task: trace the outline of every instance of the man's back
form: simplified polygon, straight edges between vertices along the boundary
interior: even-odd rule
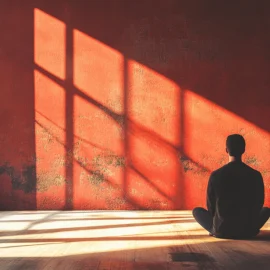
[[[213,216],[213,231],[216,236],[223,237],[243,237],[250,236],[257,233],[258,230],[257,225],[258,216],[264,202],[264,186],[261,174],[244,163],[240,161],[233,161],[212,173],[209,181],[208,188],[207,205],[210,212]]]

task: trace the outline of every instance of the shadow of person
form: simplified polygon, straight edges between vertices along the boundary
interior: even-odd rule
[[[270,230],[261,230],[259,234],[255,237],[252,239],[249,240],[253,241],[268,241],[266,242],[270,241]]]

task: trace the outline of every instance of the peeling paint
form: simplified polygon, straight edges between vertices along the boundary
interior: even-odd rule
[[[149,210],[154,209],[152,210],[157,209],[163,209],[167,207],[168,206],[168,202],[166,202],[156,199],[151,199],[148,203],[147,207]]]
[[[67,182],[65,178],[61,175],[53,175],[53,173],[51,172],[45,172],[37,175],[37,191],[39,192],[43,192],[47,191],[53,186],[54,186],[58,187],[63,185]]]
[[[52,199],[52,196],[44,196],[40,202],[40,206],[39,206],[41,210],[44,209],[48,210],[49,209],[53,209],[53,210],[61,208],[62,205],[64,205],[64,201],[60,198],[56,196]]]
[[[257,161],[259,160],[254,156],[248,156],[245,161],[246,163],[247,164],[251,166],[258,167],[260,162],[261,161]]]
[[[125,198],[121,197],[117,198],[110,198],[109,195],[106,199],[106,202],[108,206],[108,208],[117,209],[122,209],[128,202]]]
[[[65,165],[65,158],[61,155],[57,155],[57,157],[56,155],[52,165],[54,168],[64,167]]]
[[[93,160],[93,165],[96,167],[102,167],[108,165],[106,166],[121,167],[125,167],[125,159],[124,157],[113,154],[109,154],[107,155],[97,155]]]
[[[46,129],[43,127],[39,127],[42,129],[37,129],[36,134],[37,132],[37,136],[38,134],[40,139],[43,143],[43,148],[45,151],[49,151],[49,149],[51,145],[55,140],[54,136]]]
[[[90,183],[96,186],[98,186],[105,182],[106,182],[106,177],[109,177],[114,175],[113,170],[113,168],[121,168],[125,167],[125,159],[124,157],[113,154],[100,154],[98,155],[92,159],[92,162],[87,162],[89,161],[85,158],[79,157],[77,160],[82,167],[86,168],[89,164],[91,172],[88,174],[84,172],[83,171],[80,175],[80,183],[82,184],[85,178],[89,183]]]
[[[191,164],[188,158],[184,156],[181,156],[180,158],[180,162],[182,163],[184,171],[186,172],[188,171],[192,171],[193,169]]]
[[[12,188],[16,190],[22,190],[26,193],[30,193],[35,191],[36,187],[36,172],[35,165],[24,165],[21,171],[16,170],[15,168],[8,163],[4,164],[4,165],[0,166],[0,175],[2,174],[6,174],[10,177],[12,185]]]
[[[261,171],[261,173],[263,177],[267,177],[270,173],[270,170],[266,169],[265,169]]]
[[[204,175],[208,173],[208,169],[198,165],[192,161],[187,157],[183,155],[180,155],[179,157],[179,161],[181,162],[184,172],[186,173],[190,171],[195,174]]]
[[[218,161],[219,166],[220,165],[221,166],[225,165],[228,159],[228,157],[224,156]]]
[[[98,170],[94,171],[91,175],[88,176],[88,180],[89,180],[91,184],[98,185],[99,185],[105,181],[105,178],[103,174]]]

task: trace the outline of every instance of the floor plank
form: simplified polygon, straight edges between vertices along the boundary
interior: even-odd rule
[[[0,212],[0,270],[34,269],[39,270],[65,269],[80,270],[110,270],[125,269],[129,270],[140,269],[170,270],[185,269],[269,269],[270,263],[270,221],[266,224],[258,237],[253,240],[227,240],[210,237],[194,220],[190,211],[58,211],[23,211],[19,212]]]

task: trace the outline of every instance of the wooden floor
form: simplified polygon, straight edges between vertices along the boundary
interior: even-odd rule
[[[0,269],[20,269],[24,270],[31,269],[45,269],[100,270],[149,269],[154,270],[165,269],[169,270],[182,269],[270,269],[270,221],[266,224],[258,237],[253,241],[241,240],[224,240],[211,237],[195,223],[190,211],[72,211],[68,212],[52,211],[38,212],[0,212]]]

